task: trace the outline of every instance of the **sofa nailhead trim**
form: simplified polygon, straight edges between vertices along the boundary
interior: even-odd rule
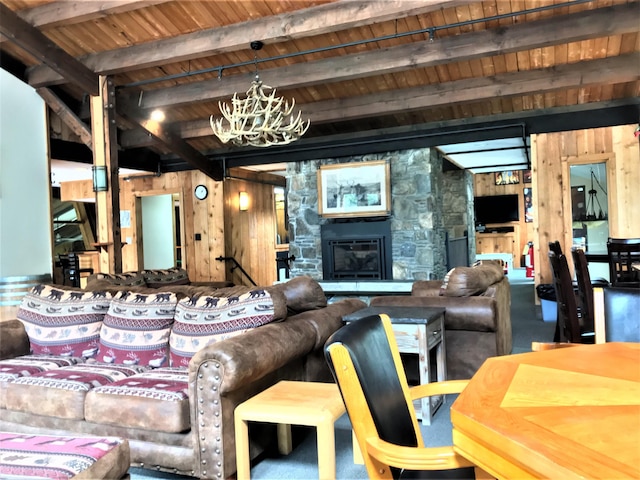
[[[206,451],[205,447],[204,449],[203,447],[201,450],[202,453],[205,453]]]
[[[201,439],[201,441],[205,441],[205,437],[203,436],[199,439]]]
[[[203,390],[203,386],[201,386],[203,385],[199,386],[199,390]]]
[[[204,411],[203,410],[199,410],[200,415],[203,415],[204,413]]]
[[[204,427],[205,425],[204,421],[203,423],[202,421],[200,424],[201,427]]]
[[[203,375],[202,374],[198,374],[198,378],[201,379],[203,378]]]
[[[215,365],[215,368],[219,368],[220,366],[219,362],[218,364],[217,362]]]
[[[214,411],[214,414],[217,418],[219,416],[219,412],[217,410],[215,413]]]
[[[215,452],[216,454],[220,454],[220,450],[218,449],[216,449]]]
[[[217,375],[214,377],[215,381],[219,381],[220,379],[221,378]]]
[[[216,405],[220,402],[216,399],[216,401],[215,399],[213,403]]]
[[[208,363],[204,363],[203,365],[206,369],[208,367]]]
[[[202,460],[202,464],[205,465],[206,465],[207,461],[206,460]]]

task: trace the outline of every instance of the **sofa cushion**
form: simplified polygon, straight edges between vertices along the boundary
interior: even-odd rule
[[[72,356],[86,358],[95,356],[98,349],[100,329],[111,300],[111,295],[103,291],[81,291],[69,289],[55,285],[36,285],[25,295],[16,316],[24,323],[32,354]]]
[[[455,267],[447,273],[443,282],[441,293],[444,296],[460,297],[476,295],[483,293],[489,286],[501,280],[504,276],[503,272],[494,264],[483,264],[473,267]]]
[[[170,268],[172,269],[152,270],[143,270],[141,273],[144,278],[146,285],[151,288],[162,288],[169,285],[188,285],[190,282],[187,271],[181,268]]]
[[[75,364],[78,358],[72,357],[49,356],[43,355],[25,355],[23,356],[0,361],[0,408],[5,408],[6,383],[21,377],[30,376],[37,373]]]
[[[38,373],[25,377],[19,378],[7,384],[6,397],[6,409],[19,411],[41,415],[80,420],[84,419],[84,407],[86,393],[92,389],[139,373],[141,369],[119,365],[111,365],[96,362],[79,364]]]
[[[216,297],[204,295],[181,299],[176,308],[175,321],[172,329],[169,342],[172,366],[187,367],[192,356],[203,347],[209,344],[235,336],[254,328],[274,321],[274,303],[268,291],[257,289],[237,296],[223,297]]]
[[[133,293],[128,291],[122,291],[114,298],[105,317],[100,335],[100,345],[97,359],[102,362],[129,365],[141,365],[155,367],[159,367],[168,365],[169,346],[168,342],[170,330],[174,317],[177,300],[175,294],[168,292],[158,292],[150,294]]]
[[[135,287],[140,286],[144,287],[146,285],[144,276],[138,272],[127,272],[119,274],[99,273],[90,275],[87,279],[87,289],[91,288],[95,284],[100,286],[107,284],[114,286]]]
[[[106,423],[123,427],[139,428],[175,433],[190,430],[190,419],[188,393],[188,370],[183,368],[160,368],[147,371],[111,384],[95,388],[87,394],[85,406],[85,416],[87,421],[98,423]],[[127,405],[127,409],[122,408],[123,402]]]
[[[117,437],[94,437],[29,435],[0,432],[0,477],[15,479],[35,479],[104,478],[121,478],[130,468],[130,455],[128,441]]]

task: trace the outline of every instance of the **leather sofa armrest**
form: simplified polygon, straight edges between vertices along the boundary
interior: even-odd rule
[[[0,322],[0,360],[10,358],[14,358],[23,355],[29,354],[30,350],[30,343],[23,324],[20,320],[16,319],[9,320]]]
[[[476,296],[468,297],[444,297],[440,296],[434,297],[398,296],[381,296],[370,299],[370,305],[378,307],[389,306],[434,307],[442,307],[446,309],[445,316],[445,330],[461,330],[493,332],[497,330],[496,320],[497,316],[497,307],[496,300],[491,297]]]
[[[315,333],[310,325],[296,321],[294,316],[285,321],[273,323],[259,327],[234,337],[208,345],[197,352],[189,363],[190,390],[196,384],[205,384],[205,390],[215,384],[220,395],[226,394],[242,388],[251,382],[255,381],[285,365],[294,359],[305,355],[314,348]],[[194,390],[189,393],[195,396],[198,392]]]

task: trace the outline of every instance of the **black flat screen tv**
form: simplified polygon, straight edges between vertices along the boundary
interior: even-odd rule
[[[507,194],[503,195],[481,196],[474,198],[475,223],[484,225],[488,224],[505,223],[519,221],[519,203],[517,194]]]

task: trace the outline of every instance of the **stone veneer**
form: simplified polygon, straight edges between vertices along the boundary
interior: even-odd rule
[[[452,237],[461,236],[467,229],[472,235],[473,215],[472,209],[473,189],[471,174],[463,171],[443,172],[443,159],[436,149],[424,148],[420,149],[357,156],[289,163],[287,169],[289,232],[290,239],[289,251],[296,259],[291,266],[291,277],[307,275],[319,280],[323,278],[321,251],[320,225],[337,220],[322,218],[318,213],[317,172],[320,165],[371,161],[390,159],[392,208],[391,217],[393,272],[393,280],[419,280],[443,278],[446,272],[445,231]],[[470,243],[475,250],[475,241],[471,236]],[[368,218],[348,219],[360,222]]]

